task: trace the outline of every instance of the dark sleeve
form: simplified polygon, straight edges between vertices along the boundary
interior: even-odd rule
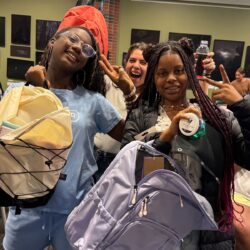
[[[121,143],[121,147],[123,147],[130,142],[135,140],[135,138],[134,137],[152,126],[155,124],[155,118],[156,118],[154,113],[151,113],[151,115],[145,115],[145,114],[142,109],[137,108],[131,111],[126,121],[122,142]],[[154,132],[156,133],[151,133],[145,136],[143,140],[145,142],[146,142],[154,140],[154,141],[152,145],[154,147],[159,151],[163,153],[167,154],[170,152],[171,148],[171,144],[167,142],[164,142],[159,139],[160,133],[158,132]],[[149,119],[151,121],[145,121],[145,119]]]
[[[154,141],[152,145],[155,149],[167,155],[168,154],[170,153],[171,149],[171,144],[169,142],[161,141],[159,138],[160,133],[157,138]]]
[[[235,162],[239,165],[249,170],[250,170],[250,96],[247,95],[240,101],[232,105],[228,106],[228,109],[232,111],[233,113],[230,118],[232,126],[233,136],[234,149],[235,155]]]
[[[143,116],[142,112],[138,109],[133,109],[135,110],[132,110],[127,118],[124,129],[123,138],[121,142],[121,147],[123,147],[130,142],[135,140],[134,137],[135,136],[143,131],[144,129],[142,125],[143,123]]]

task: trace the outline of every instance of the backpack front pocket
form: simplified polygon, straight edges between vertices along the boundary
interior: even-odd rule
[[[168,228],[153,221],[147,218],[143,217],[144,218],[138,218],[127,224],[123,227],[110,244],[103,249],[110,250],[120,250],[124,249],[142,250],[140,249],[147,250],[153,250],[151,249],[158,250],[173,249],[178,246],[180,241],[174,232]]]
[[[105,237],[116,224],[116,221],[105,208],[100,198],[94,197],[94,201],[96,205],[96,209],[90,210],[94,213],[79,212],[75,215],[77,216],[74,220],[74,224],[67,228],[68,239],[70,237],[70,242],[74,242],[74,249],[84,250],[88,250],[97,249],[102,242]],[[78,216],[79,220],[76,220]],[[76,236],[75,232],[78,232]],[[86,216],[86,221],[85,219]]]

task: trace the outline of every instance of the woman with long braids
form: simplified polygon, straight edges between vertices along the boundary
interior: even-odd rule
[[[22,209],[21,215],[15,215],[14,209],[10,208],[5,230],[5,235],[3,243],[4,249],[9,250],[43,250],[47,245],[52,245],[53,249],[66,250],[71,249],[64,232],[64,225],[68,215],[75,206],[78,205],[92,185],[91,177],[97,169],[93,151],[94,139],[94,135],[98,132],[107,133],[115,139],[121,140],[123,127],[123,121],[108,101],[100,94],[104,89],[103,75],[98,63],[100,56],[99,50],[95,40],[92,34],[88,29],[81,27],[71,27],[59,30],[50,41],[42,61],[46,69],[47,82],[50,90],[54,92],[64,105],[70,109],[72,116],[73,142],[66,164],[63,170],[63,174],[66,178],[58,182],[54,193],[48,203],[44,206],[31,209]]]
[[[188,56],[193,52],[185,43],[181,45],[175,42],[168,42],[159,44],[150,48],[144,53],[144,57],[148,64],[148,69],[145,80],[145,87],[142,93],[138,108],[131,112],[126,122],[122,146],[135,139],[144,140],[154,140],[153,145],[159,150],[170,155],[186,167],[190,186],[197,192],[207,198],[211,205],[220,230],[216,231],[208,231],[194,232],[185,238],[180,249],[214,249],[233,249],[234,237],[232,232],[233,210],[231,198],[231,192],[233,188],[233,166],[234,162],[245,168],[250,168],[250,98],[239,95],[226,79],[224,68],[219,66],[225,83],[221,84],[207,78],[207,82],[220,88],[213,93],[212,100],[203,92],[197,80],[193,66]],[[205,129],[197,138],[181,134],[178,126],[181,119],[188,120],[192,117],[191,112],[205,121]],[[186,92],[188,86],[190,86],[198,104],[190,104],[187,99]],[[227,103],[232,112],[220,109],[212,102],[220,99]]]

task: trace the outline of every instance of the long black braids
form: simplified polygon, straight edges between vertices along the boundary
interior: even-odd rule
[[[233,150],[232,133],[231,128],[227,121],[225,116],[222,112],[203,91],[197,79],[192,62],[188,56],[188,54],[182,46],[178,42],[169,41],[169,42],[158,44],[144,52],[144,57],[148,64],[148,69],[145,80],[145,86],[142,95],[142,101],[148,103],[148,105],[157,108],[160,102],[157,92],[154,79],[154,73],[161,56],[166,53],[173,53],[177,54],[181,57],[190,86],[203,114],[211,125],[222,134],[225,143],[224,160],[224,176],[220,186],[220,206],[222,214],[219,224],[220,230],[226,230],[231,228],[233,220],[233,208],[231,196],[231,192],[233,188],[234,168],[233,169],[234,159]]]
[[[148,63],[148,67],[147,72],[145,78],[144,85],[141,96],[140,97],[140,102],[145,103],[149,106],[155,108],[153,109],[158,109],[158,108],[160,101],[156,87],[154,79],[154,75],[155,69],[158,63],[160,56],[161,55],[163,51],[168,50],[170,49],[169,45],[161,43],[161,44],[154,45],[150,46],[143,52],[143,56],[147,63]],[[160,45],[164,45],[162,46],[160,48]]]
[[[47,71],[49,64],[49,63],[53,48],[51,42],[53,40],[55,40],[59,38],[65,32],[75,28],[83,29],[85,31],[90,35],[93,49],[96,51],[96,55],[88,59],[87,63],[84,67],[84,68],[75,73],[72,80],[76,85],[80,85],[85,87],[87,89],[93,91],[98,92],[104,95],[106,91],[104,79],[104,73],[98,62],[100,58],[100,54],[99,47],[93,35],[87,28],[80,26],[72,26],[63,29],[56,33],[50,40],[47,45],[41,58],[40,65],[44,66]]]

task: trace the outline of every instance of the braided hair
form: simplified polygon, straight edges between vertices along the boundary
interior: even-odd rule
[[[168,53],[178,54],[183,62],[185,71],[192,91],[200,107],[203,114],[214,128],[222,134],[225,143],[224,166],[224,177],[220,185],[220,206],[222,214],[219,224],[220,230],[226,230],[230,229],[233,221],[233,207],[231,197],[231,189],[233,189],[233,180],[234,176],[233,167],[234,159],[233,152],[232,133],[231,128],[226,120],[225,114],[220,110],[202,90],[196,76],[192,62],[189,56],[191,53],[187,43],[182,44],[172,41],[161,43],[147,49],[144,54],[144,58],[148,63],[148,70],[146,75],[144,88],[140,102],[145,103],[149,106],[158,109],[160,98],[157,92],[154,77],[154,73],[159,61],[160,57],[165,54]]]
[[[100,66],[98,62],[100,58],[100,52],[99,47],[93,35],[87,28],[79,26],[71,26],[73,27],[68,27],[61,30],[54,35],[49,41],[47,45],[41,58],[40,65],[44,66],[47,70],[49,66],[49,63],[51,56],[53,50],[52,41],[57,39],[67,31],[77,28],[86,31],[89,35],[91,39],[93,49],[96,51],[96,55],[90,58],[88,58],[87,64],[82,69],[75,73],[72,80],[75,85],[79,85],[84,87],[89,90],[101,93],[101,94],[105,95],[105,90],[104,73]]]

